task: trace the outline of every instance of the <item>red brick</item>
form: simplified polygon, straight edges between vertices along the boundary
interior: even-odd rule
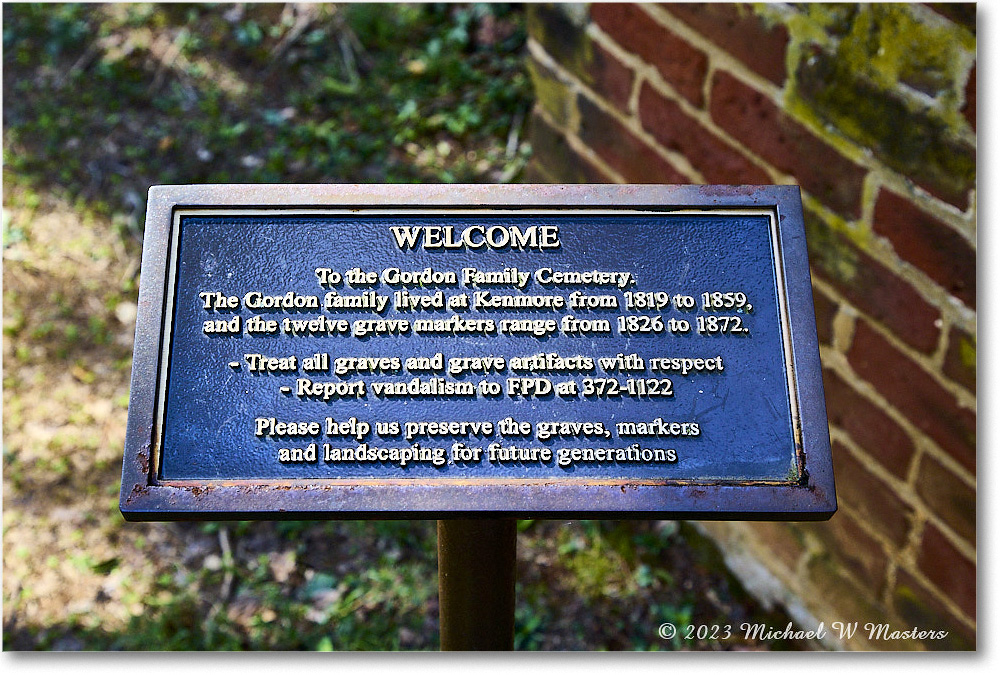
[[[536,159],[532,159],[525,167],[523,172],[520,177],[520,182],[531,184],[547,183],[551,182],[551,178],[540,169],[540,164]]]
[[[976,100],[977,69],[974,64],[969,75],[965,90],[965,104],[962,111],[973,130],[976,131],[977,99]]]
[[[888,557],[880,544],[863,530],[851,517],[843,513],[838,513],[829,521],[822,523],[802,523],[798,527],[813,534],[823,541],[827,553],[839,561],[843,569],[864,586],[876,592],[872,594],[877,596],[885,581],[885,574],[888,563]]]
[[[970,617],[975,617],[976,607],[976,563],[962,555],[937,527],[928,522],[925,529],[917,560],[917,564],[924,575],[950,598]]]
[[[867,254],[858,249],[848,238],[830,228],[813,212],[806,209],[804,214],[808,248],[812,272],[832,285],[854,306],[872,318],[888,327],[906,343],[928,355],[937,349],[940,331],[936,324],[940,318],[940,311],[922,298],[912,286]]]
[[[938,283],[950,293],[972,308],[976,308],[976,252],[964,237],[940,220],[917,208],[912,202],[888,190],[881,190],[876,203],[873,226],[875,232],[888,238],[896,251],[903,259],[917,267]]]
[[[789,523],[773,522],[760,522],[752,524],[754,535],[758,542],[763,543],[784,566],[788,571],[795,571],[797,564],[806,550],[805,546],[801,539],[801,535],[794,531],[795,526]]]
[[[708,67],[708,60],[706,55],[658,23],[636,4],[594,3],[591,7],[591,17],[600,28],[620,45],[657,69],[665,81],[672,85],[678,92],[696,106],[703,107],[704,99],[702,91]]]
[[[968,208],[970,196],[968,191],[948,186],[936,181],[919,177],[911,176],[913,183],[923,189],[932,196],[955,206],[964,212]]]
[[[727,73],[718,70],[714,78],[709,106],[713,121],[732,136],[782,172],[792,175],[805,190],[832,209],[846,216],[855,218],[860,215],[862,189],[866,171],[849,160],[782,111],[767,95],[746,85]]]
[[[955,532],[972,543],[975,543],[976,525],[976,490],[931,456],[926,455],[922,458],[916,486],[916,491],[925,504]]]
[[[633,71],[600,45],[588,38],[589,58],[581,69],[572,71],[580,76],[582,80],[619,109],[625,112],[631,94],[634,77]]]
[[[855,509],[865,521],[892,541],[900,549],[908,537],[913,509],[908,505],[894,492],[892,487],[872,474],[861,464],[839,442],[834,442],[832,450],[838,498],[846,505]]]
[[[563,25],[567,18],[557,12],[537,7],[532,10],[532,24],[538,32],[547,35],[545,27],[570,31],[570,35],[550,36],[545,47],[553,58],[601,96],[623,111],[627,108],[635,76],[631,69],[585,33],[570,24]],[[554,72],[532,57],[529,62],[535,83],[536,95],[545,103],[545,99],[553,97],[553,90],[558,91],[566,87]]]
[[[586,145],[591,148],[612,168],[623,176],[627,181],[635,183],[690,183],[688,179],[680,173],[643,141],[634,135],[616,119],[602,110],[585,97],[581,96],[577,99],[581,117],[579,137]]]
[[[972,335],[957,327],[952,327],[948,337],[948,347],[943,364],[943,373],[952,380],[967,388],[971,393],[976,393],[977,372],[976,368],[977,358],[977,345],[976,336]]]
[[[750,5],[741,3],[663,3],[664,8],[759,74],[780,86],[786,80],[786,50],[789,40],[787,28],[780,24],[768,25],[762,18],[756,15]]]
[[[894,475],[902,479],[906,477],[915,449],[913,442],[900,426],[871,402],[860,395],[831,370],[824,369],[823,376],[827,411],[830,424],[840,427],[873,458]]]
[[[976,413],[959,406],[954,396],[942,387],[920,366],[898,351],[864,321],[859,321],[856,326],[854,339],[847,356],[853,370],[870,383],[898,410],[968,470],[975,473],[976,465]]]
[[[838,311],[838,304],[829,298],[814,286],[813,291],[814,310],[817,328],[817,334],[820,342],[826,344],[832,344],[833,336],[833,322]]]
[[[691,163],[711,184],[768,184],[772,181],[766,173],[683,111],[679,104],[662,96],[647,83],[640,92],[639,113],[643,128],[651,134],[666,148],[683,154]]]
[[[940,631],[946,634],[942,639],[926,640],[922,643],[930,650],[974,650],[976,646],[976,633],[959,621],[932,593],[925,585],[904,569],[900,568],[897,573],[897,581],[892,593],[893,608],[904,621],[923,630]]]
[[[565,183],[610,183],[611,179],[572,149],[562,134],[536,113],[532,116],[530,134],[533,150],[533,162],[540,162],[548,174],[552,175],[555,181]]]
[[[853,648],[862,648],[882,650],[912,650],[915,646],[902,640],[888,640],[877,645],[872,645],[866,641],[867,633],[862,627],[869,622],[877,623],[885,620],[886,611],[872,590],[861,587],[858,583],[847,574],[839,562],[830,556],[817,555],[811,558],[807,566],[805,581],[809,589],[808,596],[813,596],[830,608],[830,617],[843,617],[842,621],[858,622],[859,628],[852,641]]]

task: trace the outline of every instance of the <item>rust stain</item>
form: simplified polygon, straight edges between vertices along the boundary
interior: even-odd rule
[[[148,487],[137,483],[135,483],[125,501],[126,504],[131,504],[134,500],[144,496],[148,493]]]
[[[745,185],[736,186],[732,185],[705,185],[699,187],[699,192],[707,196],[721,196],[725,197],[735,195],[753,196],[759,192],[759,186]]]
[[[383,486],[424,488],[442,486],[475,488],[488,487],[534,488],[557,487],[627,487],[631,488],[672,486],[681,487],[697,486],[718,487],[784,486],[797,485],[797,481],[765,480],[754,479],[718,481],[714,480],[682,479],[553,478],[534,479],[500,478],[466,478],[392,479],[367,478],[355,479],[286,479],[264,480],[236,479],[204,481],[180,480],[161,481],[161,486],[186,489],[195,488],[211,489],[232,487],[241,490],[294,490],[327,491]]]

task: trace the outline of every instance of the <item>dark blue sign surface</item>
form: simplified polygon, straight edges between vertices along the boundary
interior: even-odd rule
[[[167,296],[159,429],[159,480],[582,478],[723,482],[797,482],[800,474],[782,280],[773,212],[731,209],[696,213],[593,212],[385,214],[181,211],[175,218]],[[540,245],[555,230],[558,246]]]

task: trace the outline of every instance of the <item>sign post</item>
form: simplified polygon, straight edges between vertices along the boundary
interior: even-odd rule
[[[836,502],[799,191],[789,186],[154,186],[148,203],[127,438],[120,505],[125,519],[432,518],[440,521],[442,616],[470,617],[478,609],[470,594],[486,584],[474,577],[489,559],[503,580],[497,603],[512,601],[513,518],[825,519],[834,513]],[[442,630],[443,645],[474,646],[461,618]]]
[[[447,651],[492,650],[509,650],[513,648],[516,568],[516,520],[507,518],[466,520],[438,520],[439,596],[441,649]]]

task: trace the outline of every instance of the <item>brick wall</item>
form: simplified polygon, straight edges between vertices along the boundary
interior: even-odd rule
[[[529,7],[529,63],[537,93],[531,131],[535,157],[526,180],[541,182],[799,184],[803,194],[840,511],[827,523],[705,523],[703,528],[723,545],[729,563],[762,599],[784,603],[800,622],[866,621],[949,631],[945,641],[870,641],[862,631],[846,642],[830,637],[828,646],[852,649],[955,649],[975,646],[976,588],[976,30],[974,5],[810,5],[591,4]]]

